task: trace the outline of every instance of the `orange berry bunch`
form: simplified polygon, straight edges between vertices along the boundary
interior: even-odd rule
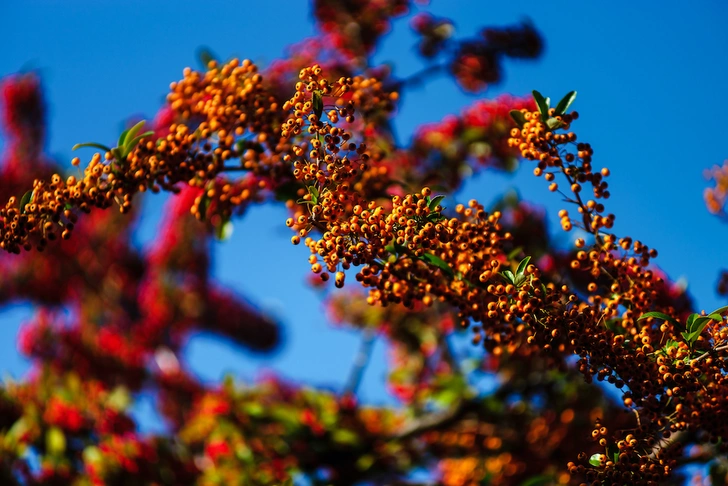
[[[534,175],[543,177],[550,183],[549,190],[553,192],[559,190],[559,185],[554,181],[557,174],[563,174],[569,185],[569,189],[573,196],[568,199],[578,204],[581,217],[577,220],[570,219],[567,213],[560,214],[563,229],[570,230],[573,223],[596,235],[602,228],[611,228],[614,221],[614,215],[602,216],[604,205],[594,200],[609,198],[608,183],[603,179],[609,175],[608,168],[594,173],[591,162],[593,151],[589,143],[576,143],[576,133],[558,133],[548,125],[540,111],[529,111],[524,109],[520,111],[524,122],[522,128],[512,128],[509,144],[513,147],[517,147],[524,159],[538,161],[538,165],[534,170]],[[572,122],[578,118],[578,113],[557,115],[553,107],[550,111],[548,121],[555,121],[552,125],[567,130]],[[594,198],[584,201],[581,194],[582,186],[587,183],[591,185]],[[576,155],[567,149],[572,145],[576,145]]]

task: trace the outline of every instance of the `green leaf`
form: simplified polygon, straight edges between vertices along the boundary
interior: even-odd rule
[[[435,223],[448,219],[440,213],[436,212],[430,212],[426,217],[427,220],[431,222]]]
[[[260,404],[255,402],[250,402],[242,405],[241,407],[244,413],[252,417],[258,417],[263,416],[265,411],[264,406]]]
[[[694,331],[693,330],[693,324],[698,314],[694,313],[689,315],[686,321],[686,329],[690,332]]]
[[[728,306],[724,306],[714,310],[709,314],[717,314],[721,315],[724,313],[728,312]]]
[[[311,196],[311,201],[314,205],[318,203],[319,193],[318,189],[314,186],[313,185],[311,186],[307,186],[308,191]]]
[[[615,444],[611,444],[608,448],[608,457],[611,455],[613,462],[616,463],[618,462],[619,454],[620,453],[618,448]]]
[[[122,144],[127,146],[129,141],[134,139],[144,126],[146,122],[145,120],[141,120],[133,126],[126,131],[126,136]]]
[[[117,147],[123,147],[127,137],[127,135],[130,131],[132,129],[126,129],[121,133],[119,138],[118,140]]]
[[[331,436],[333,441],[336,443],[346,445],[355,445],[359,443],[359,439],[358,435],[354,432],[350,430],[346,429],[337,429],[333,431]]]
[[[601,465],[600,459],[602,455],[602,454],[597,453],[592,455],[589,460],[589,464],[593,466],[597,467]]]
[[[511,110],[509,113],[511,117],[519,128],[523,128],[527,120],[526,119],[524,113],[519,110]]]
[[[103,460],[103,456],[99,448],[95,446],[89,446],[84,449],[83,454],[83,458],[85,463],[89,463],[93,464],[95,463],[99,463]]]
[[[664,346],[659,350],[658,351],[667,356],[669,349],[677,347],[680,344],[676,341],[671,339],[668,339],[668,340]]]
[[[215,56],[209,48],[205,47],[200,47],[197,53],[197,58],[201,65],[204,70],[208,69],[209,62],[217,60]]]
[[[538,109],[541,114],[541,119],[545,122],[549,117],[548,113],[549,107],[547,101],[540,92],[534,89],[532,93],[537,105]]]
[[[648,318],[655,318],[663,320],[668,321],[674,324],[678,324],[678,321],[670,316],[660,312],[652,311],[644,314],[636,320],[639,321]]]
[[[435,255],[430,253],[425,253],[419,258],[426,262],[439,268],[449,275],[454,277],[454,272],[452,268],[443,260]]]
[[[550,130],[555,130],[564,126],[563,122],[555,118],[550,118],[546,120],[546,123]]]
[[[374,464],[376,459],[373,455],[369,454],[365,454],[358,459],[356,463],[356,467],[361,471],[365,471],[369,469]]]
[[[711,313],[708,317],[717,322],[722,322],[723,319],[722,318],[721,314],[715,313]]]
[[[462,394],[455,390],[451,389],[446,389],[437,393],[433,396],[433,400],[442,407],[449,407],[455,403],[461,398]]]
[[[26,205],[30,204],[31,201],[33,196],[34,190],[29,190],[31,191],[28,191],[21,197],[19,205],[19,209],[21,213],[22,214],[26,212]]]
[[[513,260],[517,255],[523,251],[523,247],[519,246],[514,249],[507,255],[507,259],[509,260]]]
[[[576,98],[577,92],[575,91],[570,91],[560,100],[555,109],[556,115],[561,115],[565,114],[570,105],[573,103]]]
[[[693,333],[685,331],[684,330],[681,334],[683,338],[687,343],[692,344],[697,338],[697,336]]]
[[[15,422],[5,434],[4,440],[6,445],[16,446],[20,438],[25,434],[26,434],[30,427],[28,423],[28,419],[25,417],[21,417]]]
[[[691,328],[689,332],[696,334],[696,339],[702,332],[707,325],[711,320],[711,318],[706,316],[702,316],[695,319],[693,322],[692,330]]]
[[[506,270],[500,273],[501,276],[511,284],[515,284],[515,277],[513,273],[509,270]]]
[[[124,147],[117,147],[110,150],[113,156],[116,160],[121,162],[126,156],[127,154],[125,151]]]
[[[125,147],[127,154],[131,152],[139,143],[141,140],[154,134],[154,131],[147,131],[133,138],[134,139],[127,140]]]
[[[220,225],[216,227],[215,235],[218,240],[223,241],[227,240],[231,237],[233,232],[234,226],[230,219],[227,219],[220,224]]]
[[[74,151],[81,148],[96,148],[104,151],[105,152],[110,152],[111,150],[112,149],[104,145],[95,143],[81,143],[73,146],[72,149]]]
[[[530,256],[526,256],[519,264],[517,268],[516,275],[524,275],[531,258]]]
[[[208,215],[207,214],[211,201],[211,198],[205,193],[202,197],[199,204],[198,210],[200,215],[204,218]]]
[[[438,195],[431,199],[429,203],[428,207],[430,211],[434,211],[440,203],[445,197],[444,195]]]
[[[127,409],[131,403],[131,398],[129,392],[127,388],[123,386],[117,386],[111,393],[108,398],[107,405],[111,408],[117,411],[122,411]]]
[[[613,318],[605,320],[605,327],[616,334],[622,334],[626,333],[626,329],[624,329],[621,325],[617,325],[621,322],[621,318]]]
[[[312,102],[314,113],[319,120],[321,118],[323,111],[323,102],[322,95],[320,91],[317,90],[313,92]]]
[[[407,247],[403,245],[397,244],[395,238],[393,238],[392,242],[385,246],[385,250],[392,254],[401,255],[407,252]]]
[[[46,433],[46,448],[49,453],[54,456],[61,456],[65,452],[66,446],[66,440],[65,436],[63,432],[60,428],[54,426],[49,429]]]

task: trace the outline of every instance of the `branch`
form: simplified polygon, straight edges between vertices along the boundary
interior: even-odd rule
[[[448,426],[458,421],[474,408],[475,402],[471,400],[466,400],[462,399],[451,408],[446,410],[429,414],[423,415],[412,420],[397,433],[391,436],[392,439],[405,440],[429,431]]]
[[[362,339],[359,350],[356,355],[344,390],[344,394],[355,394],[363,376],[363,374],[368,364],[371,354],[375,339],[375,335],[373,330],[368,328],[363,331]]]

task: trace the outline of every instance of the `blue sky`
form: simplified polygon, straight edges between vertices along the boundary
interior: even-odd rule
[[[433,1],[428,11],[454,19],[458,35],[474,35],[481,26],[513,24],[528,16],[546,40],[545,54],[537,61],[505,61],[505,81],[484,94],[487,98],[501,93],[526,94],[534,88],[555,99],[575,88],[580,93],[574,107],[582,114],[574,130],[595,148],[594,164],[611,168],[609,209],[617,215],[616,233],[634,236],[660,251],[657,263],[673,278],[685,277],[699,307],[709,310],[725,303],[714,292],[719,267],[728,265],[727,227],[708,214],[703,203],[703,170],[728,158],[721,118],[728,110],[724,89],[728,73],[728,31],[724,27],[728,4],[719,0],[690,3],[673,1],[655,2],[491,2],[483,0]],[[3,4],[0,28],[7,40],[0,60],[0,76],[31,68],[41,72],[50,109],[49,152],[61,160],[71,160],[71,146],[82,141],[114,141],[123,120],[132,115],[153,115],[162,102],[170,82],[179,79],[184,66],[195,66],[195,50],[204,44],[221,57],[249,58],[263,65],[282,55],[284,47],[314,33],[307,1],[248,2],[193,1],[21,0]],[[325,321],[317,295],[303,286],[309,267],[305,248],[290,246],[284,208],[268,205],[256,208],[236,224],[232,239],[215,246],[215,274],[219,279],[280,318],[285,325],[286,342],[279,353],[268,357],[252,356],[208,335],[192,339],[185,353],[195,371],[205,380],[218,380],[228,370],[244,380],[253,378],[263,369],[276,369],[289,378],[339,389],[345,381],[359,341],[355,334],[333,329]],[[563,205],[526,166],[514,175],[504,176],[487,172],[469,181],[455,199],[490,201],[509,188],[517,188],[524,198],[547,209],[554,234],[568,241],[558,228],[556,213]],[[436,121],[479,98],[460,92],[449,79],[440,78],[406,95],[396,123],[403,139],[422,121]],[[18,355],[14,343],[20,321],[31,314],[25,306],[0,310],[0,371],[19,377],[28,367]],[[415,40],[404,19],[395,23],[395,34],[387,38],[375,58],[376,62],[395,61],[398,76],[414,72],[421,66],[412,55]],[[384,391],[385,355],[379,342],[362,385],[363,399],[379,403],[390,400]],[[145,199],[145,217],[137,233],[140,243],[152,237],[164,196]]]

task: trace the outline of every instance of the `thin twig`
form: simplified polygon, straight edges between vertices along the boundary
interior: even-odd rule
[[[373,330],[367,327],[363,332],[362,339],[359,349],[355,357],[344,391],[345,394],[355,394],[358,388],[370,358],[375,339],[375,334]]]
[[[473,401],[461,399],[453,407],[443,411],[423,415],[412,420],[398,432],[391,437],[393,439],[404,440],[421,434],[426,432],[448,426],[456,422],[472,409]]]

